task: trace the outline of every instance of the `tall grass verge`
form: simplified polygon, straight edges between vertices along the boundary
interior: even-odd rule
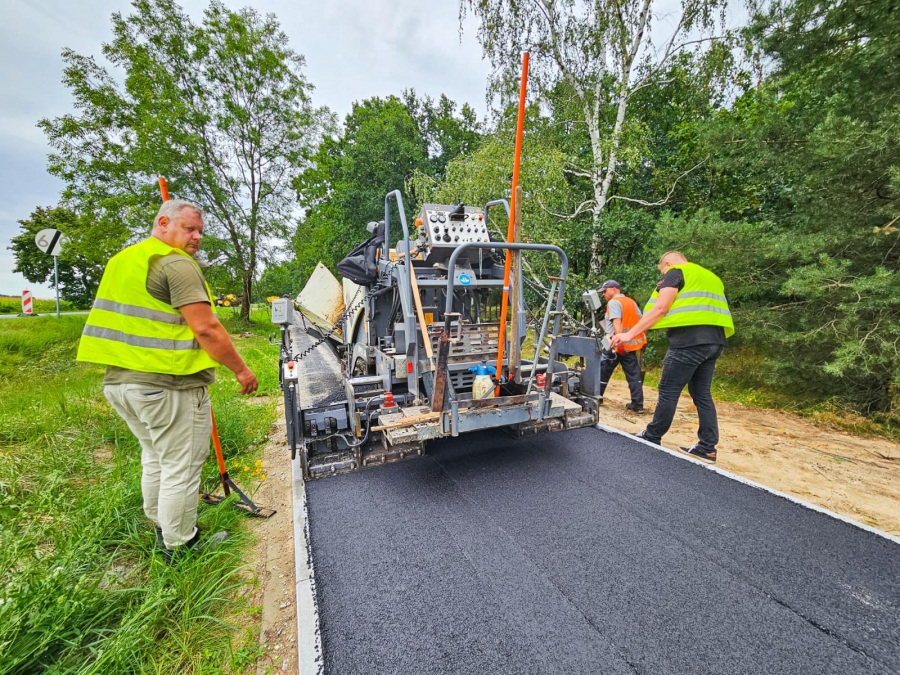
[[[0,314],[18,314],[22,312],[21,298],[16,297],[2,296],[0,299]],[[48,313],[56,312],[56,299],[39,299],[35,298],[32,303],[34,312],[41,314]],[[78,309],[72,302],[65,300],[60,300],[60,311],[72,311]]]
[[[246,600],[253,583],[243,558],[250,537],[243,532],[243,515],[232,508],[200,506],[200,528],[208,531],[227,530],[234,534],[216,551],[186,557],[177,567],[166,567],[155,548],[155,534],[141,511],[139,446],[122,421],[112,411],[102,395],[103,367],[74,364],[74,354],[85,316],[9,320],[0,325],[0,674],[173,673],[216,673],[243,672],[252,635],[236,636],[234,627],[251,623],[255,611]],[[262,398],[253,403],[237,396],[238,384],[224,368],[210,391],[226,456],[248,470],[232,474],[250,492],[263,478],[255,461],[274,418],[277,348],[256,336],[235,340],[248,363],[260,376]],[[219,476],[212,456],[204,468],[204,489],[213,490]]]

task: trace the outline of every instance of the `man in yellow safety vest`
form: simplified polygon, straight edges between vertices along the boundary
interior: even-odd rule
[[[79,345],[77,360],[105,365],[104,394],[141,443],[143,509],[154,525],[167,562],[172,562],[180,551],[218,544],[228,534],[220,531],[202,543],[196,526],[201,467],[209,454],[211,415],[208,387],[215,379],[215,367],[221,363],[235,373],[243,394],[254,393],[259,381],[235,349],[227,332],[213,312],[214,299],[193,256],[199,249],[204,227],[202,209],[184,200],[168,200],[159,208],[150,237],[117,253],[107,264]]]
[[[722,283],[718,276],[699,265],[690,262],[679,251],[669,251],[661,257],[658,266],[662,278],[644,309],[644,315],[630,331],[612,336],[611,346],[635,339],[639,333],[648,329],[666,328],[669,348],[664,359],[658,390],[658,403],[651,423],[637,436],[659,445],[662,437],[670,428],[681,392],[686,385],[699,414],[698,443],[682,450],[707,461],[715,462],[719,434],[716,409],[711,393],[711,384],[717,360],[725,349],[726,339],[734,334],[734,325]]]

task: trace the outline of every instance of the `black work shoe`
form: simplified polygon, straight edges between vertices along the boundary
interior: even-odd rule
[[[160,526],[156,526],[155,530],[156,538],[156,544],[157,548],[166,549],[163,537],[162,530]]]
[[[645,412],[643,405],[641,404],[629,403],[625,405],[625,409],[634,413],[634,414],[641,415]]]
[[[689,454],[700,459],[714,463],[716,462],[716,450],[708,451],[695,444],[695,445],[688,447],[681,447],[680,449],[688,454]]]
[[[191,553],[198,553],[215,550],[219,544],[230,536],[227,531],[221,531],[216,533],[201,541],[199,528],[196,533],[188,542],[173,549],[164,548],[163,555],[166,564],[171,566],[177,564],[178,560]]]
[[[637,438],[647,441],[656,445],[661,445],[661,438],[654,438],[646,434],[646,429],[641,431],[634,434],[633,435]]]

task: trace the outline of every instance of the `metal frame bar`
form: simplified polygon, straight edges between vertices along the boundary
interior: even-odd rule
[[[497,199],[486,202],[483,211],[485,228],[490,236],[490,231],[488,225],[489,221],[488,218],[490,206],[504,205],[508,217],[510,213],[510,205],[506,199]]]
[[[407,269],[407,284],[401,288],[402,297],[404,301],[404,321],[407,333],[407,342],[411,341],[411,336],[415,335],[416,323],[415,312],[412,299],[412,264],[410,260],[410,250],[409,231],[405,216],[405,211],[402,196],[399,190],[395,190],[385,195],[385,241],[383,249],[383,258],[390,263],[390,200],[392,196],[396,198],[398,210],[406,248],[405,265]]]
[[[455,278],[454,272],[457,259],[463,251],[471,248],[480,249],[491,249],[530,250],[554,252],[560,257],[561,269],[559,280],[559,288],[556,306],[556,314],[554,322],[554,334],[558,333],[565,289],[565,285],[568,269],[568,259],[566,254],[559,246],[544,244],[492,242],[465,242],[453,251],[448,263],[448,273],[445,314],[445,331],[449,336],[450,322],[446,317],[446,313],[452,313],[452,302],[454,290]]]
[[[399,283],[400,288],[407,346],[407,360],[412,363],[412,372],[407,373],[407,385],[417,399],[419,395],[418,382],[420,375],[418,348],[418,336],[416,320],[416,312],[412,296],[412,282],[413,268],[409,233],[402,196],[398,189],[385,194],[385,240],[383,248],[383,258],[390,264],[390,203],[392,196],[396,199],[399,216],[404,238],[405,255],[404,264],[407,271],[406,283]]]

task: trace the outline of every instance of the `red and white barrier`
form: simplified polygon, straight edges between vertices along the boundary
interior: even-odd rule
[[[23,290],[22,295],[22,306],[23,314],[28,315],[33,314],[33,305],[32,294],[30,290]]]

